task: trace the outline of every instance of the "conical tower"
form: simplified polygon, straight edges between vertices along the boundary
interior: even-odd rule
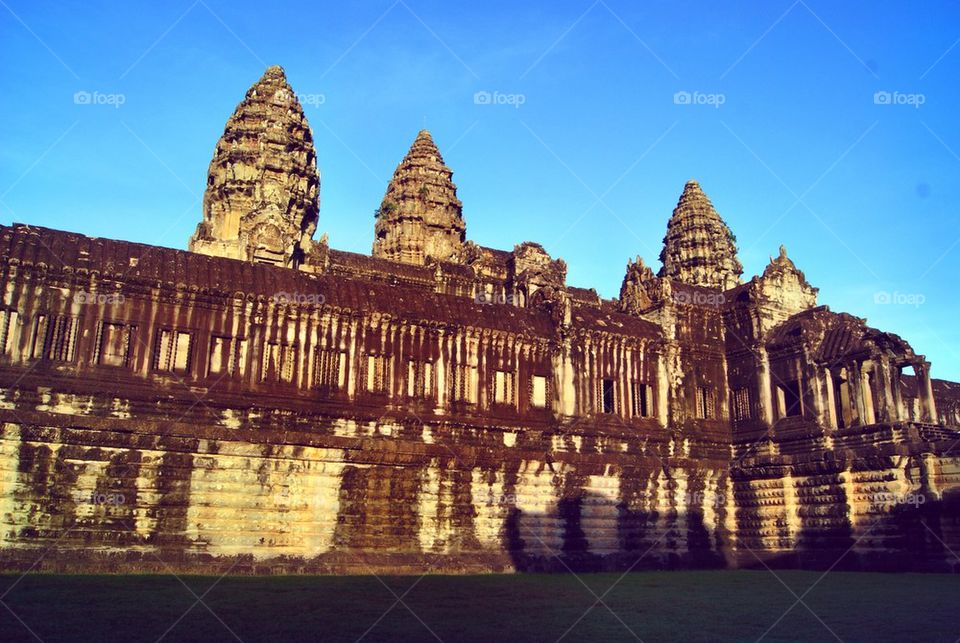
[[[425,264],[428,258],[445,261],[456,260],[465,240],[465,224],[462,214],[462,205],[456,194],[456,187],[452,181],[452,172],[446,165],[429,132],[423,129],[417,136],[405,158],[397,167],[380,207],[376,213],[375,237],[373,248],[373,256],[411,264]]]
[[[319,203],[319,177],[312,134],[300,104],[280,66],[271,66],[249,90],[228,121],[210,163],[203,205],[203,219],[190,240],[189,249],[194,252],[293,267],[298,265],[317,226]]]
[[[733,235],[697,182],[692,180],[687,183],[669,222],[660,259],[663,264],[658,276],[674,279],[689,284],[726,290],[739,284],[743,269],[738,257]]]

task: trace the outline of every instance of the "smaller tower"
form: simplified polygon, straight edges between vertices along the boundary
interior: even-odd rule
[[[457,260],[464,244],[466,227],[462,214],[462,205],[456,194],[456,187],[452,181],[452,172],[446,165],[429,132],[423,129],[418,134],[409,151],[396,170],[376,215],[375,236],[373,247],[373,256],[400,262],[422,265],[430,258],[442,261]]]
[[[687,284],[726,290],[739,284],[743,268],[737,256],[734,236],[696,181],[690,180],[686,184],[683,192],[669,222],[660,259],[663,264],[658,276],[674,279]]]

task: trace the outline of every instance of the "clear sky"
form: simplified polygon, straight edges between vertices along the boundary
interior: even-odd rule
[[[314,131],[322,178],[319,228],[338,249],[370,253],[376,208],[394,168],[424,125],[429,129],[455,174],[470,239],[505,250],[524,240],[535,240],[569,264],[568,282],[616,297],[628,258],[639,255],[655,267],[667,221],[687,178],[697,178],[737,237],[746,277],[760,273],[781,242],[820,293],[820,303],[867,318],[871,325],[900,334],[934,363],[933,376],[960,380],[957,274],[960,263],[960,120],[960,5],[956,2],[833,2],[813,0],[754,2],[628,2],[624,0],[460,3],[418,0],[290,3],[237,0],[171,0],[167,2],[53,2],[0,0],[0,224],[16,221],[183,249],[200,216],[207,165],[227,119],[248,88],[270,64],[282,64]]]

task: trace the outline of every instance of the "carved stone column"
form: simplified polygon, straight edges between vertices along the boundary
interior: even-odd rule
[[[861,381],[861,365],[856,362],[850,362],[846,364],[847,376],[847,389],[850,399],[851,421],[851,425],[857,424],[861,425],[865,424],[865,411],[863,403],[863,391]]]
[[[863,362],[860,367],[861,403],[864,412],[862,418],[862,423],[868,425],[877,422],[875,402],[876,396],[873,382],[875,370],[875,364],[872,360]]]
[[[879,394],[877,397],[877,420],[883,422],[894,422],[897,418],[896,407],[894,399],[892,379],[892,367],[888,355],[883,355],[880,359],[875,370],[877,377],[877,384],[876,389]]]
[[[909,417],[904,404],[902,390],[902,366],[898,364],[891,373],[892,379],[892,390],[895,416],[897,421],[901,421],[909,419]]]
[[[836,393],[834,389],[833,376],[832,370],[828,368],[819,369],[818,377],[822,379],[823,383],[823,388],[821,398],[823,407],[822,418],[824,425],[831,429],[835,429],[839,426],[838,419],[838,410],[836,407]]]
[[[758,356],[758,372],[760,385],[759,396],[762,420],[771,428],[774,421],[774,409],[772,395],[772,386],[769,359],[765,348],[761,346],[755,352]]]
[[[938,419],[932,385],[932,381],[929,374],[930,362],[922,362],[915,365],[918,389],[918,397],[920,398],[921,414],[921,418],[923,422],[937,423]]]

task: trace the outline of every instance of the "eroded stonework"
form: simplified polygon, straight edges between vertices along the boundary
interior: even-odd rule
[[[273,66],[253,85],[228,121],[210,164],[203,204],[203,219],[189,243],[190,251],[295,268],[302,261],[318,222],[319,177],[311,132],[298,99],[288,83],[281,67]]]
[[[566,284],[567,265],[531,241],[500,251],[465,240],[460,203],[433,140],[422,131],[387,191],[375,229],[375,257],[343,252],[310,238],[316,223],[308,129],[277,68],[270,69],[232,119],[214,157],[204,219],[188,252],[20,225],[0,229],[0,560],[6,570],[406,573],[746,566],[956,570],[960,539],[960,385],[930,378],[930,363],[899,336],[872,328],[864,320],[817,304],[817,293],[783,247],[761,274],[742,284],[731,235],[696,184],[688,183],[668,228],[660,276],[638,258],[628,264],[618,300]],[[275,244],[258,235],[272,226],[287,236]],[[241,226],[235,239],[224,231],[227,220]]]
[[[660,259],[663,265],[659,276],[675,279],[692,285],[717,288],[724,290],[738,285],[743,268],[736,254],[735,238],[697,182],[691,180],[686,185],[669,222]]]
[[[396,170],[376,215],[375,238],[372,256],[400,262],[422,265],[428,260],[445,261],[458,258],[465,239],[465,224],[462,214],[462,205],[456,194],[456,188],[452,181],[452,172],[446,165],[429,132],[423,129],[417,136],[408,153]]]

